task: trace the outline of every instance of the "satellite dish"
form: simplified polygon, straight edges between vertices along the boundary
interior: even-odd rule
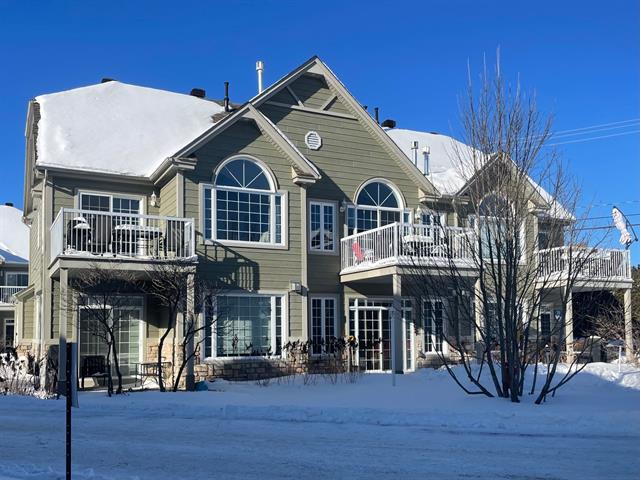
[[[620,209],[614,206],[612,210],[612,215],[614,224],[616,228],[620,231],[621,235],[619,240],[621,244],[625,246],[625,249],[628,249],[633,242],[638,241],[638,237],[636,233],[628,219]]]

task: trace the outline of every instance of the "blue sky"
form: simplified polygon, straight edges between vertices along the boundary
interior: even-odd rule
[[[382,118],[396,118],[399,127],[453,134],[459,131],[457,100],[465,88],[468,60],[477,73],[485,53],[492,60],[499,45],[503,70],[510,79],[519,74],[525,88],[536,90],[541,108],[555,115],[556,132],[640,118],[640,1],[499,2],[495,1],[346,2],[201,1],[162,2],[0,2],[0,115],[3,175],[0,179],[0,202],[22,203],[24,144],[23,135],[27,101],[37,95],[99,82],[102,77],[186,93],[193,87],[205,88],[210,96],[222,97],[224,81],[230,81],[232,101],[242,101],[256,93],[255,59],[266,61],[265,84],[269,84],[311,56],[318,53],[363,104],[380,107]],[[611,203],[620,204],[628,214],[640,213],[640,133],[616,135],[640,129],[635,125],[562,138],[563,142],[614,134],[610,137],[561,145],[561,152],[583,188],[585,203],[596,203],[590,215],[609,215]],[[635,264],[640,260],[640,248],[635,247]],[[630,218],[640,224],[640,215]]]

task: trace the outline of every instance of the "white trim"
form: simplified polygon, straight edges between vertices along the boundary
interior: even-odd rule
[[[334,303],[333,307],[334,313],[334,323],[333,327],[334,331],[334,335],[336,338],[340,337],[339,317],[339,311],[338,307],[339,301],[339,295],[335,294],[311,294],[309,297],[308,307],[309,313],[309,340],[312,340],[313,334],[313,300],[321,300],[321,337],[324,341],[326,338],[326,300],[330,300]],[[321,356],[322,354],[313,353],[313,349],[311,349],[311,356]]]
[[[307,252],[314,254],[334,254],[338,252],[336,244],[339,241],[337,237],[337,216],[338,206],[337,202],[328,200],[317,200],[313,199],[308,201],[308,218],[307,225],[308,239]],[[312,248],[311,242],[312,236],[311,223],[312,225],[312,214],[311,210],[313,205],[318,205],[320,208],[320,248]],[[324,234],[325,229],[324,220],[324,206],[329,206],[333,209],[332,222],[332,249],[325,249]]]
[[[218,244],[228,246],[248,247],[262,249],[288,249],[288,219],[289,201],[288,203],[289,192],[285,190],[278,190],[274,192],[263,190],[256,191],[252,190],[227,188],[228,187],[218,187],[209,183],[201,183],[199,186],[199,213],[200,229],[202,236],[202,244],[209,245]],[[217,194],[219,190],[229,191],[233,191],[250,194],[255,193],[263,195],[269,195],[270,203],[269,234],[270,238],[270,242],[259,242],[236,240],[217,239]],[[205,190],[211,190],[211,237],[207,238],[205,226],[205,213],[206,209],[205,200]],[[280,242],[276,242],[276,197],[280,198],[281,223]]]
[[[421,311],[420,312],[422,320],[423,329],[423,353],[427,355],[436,355],[438,354],[447,355],[449,352],[447,340],[447,328],[446,328],[448,320],[447,312],[448,306],[448,299],[444,297],[431,297],[427,298],[423,297],[420,302]],[[440,302],[442,306],[442,338],[441,340],[442,344],[440,352],[434,348],[433,350],[427,350],[427,320],[425,314],[425,306],[426,302]],[[436,333],[430,336],[430,342],[435,346],[437,339]]]
[[[139,200],[139,215],[146,215],[146,204],[147,196],[143,195],[124,193],[109,191],[103,191],[84,189],[76,189],[74,197],[74,204],[76,209],[81,209],[81,195],[87,195],[102,196],[109,197],[109,212],[113,213],[113,201],[114,197],[131,200]]]
[[[257,358],[261,359],[270,358],[285,358],[284,346],[288,340],[288,331],[289,311],[288,292],[278,291],[262,291],[252,292],[238,291],[236,292],[229,292],[219,295],[215,295],[215,297],[270,297],[271,310],[270,327],[270,346],[274,353],[270,356],[240,355],[226,355],[218,357],[217,352],[218,303],[214,301],[214,310],[212,314],[215,320],[212,324],[210,335],[211,355],[207,357],[205,354],[203,345],[203,355],[202,362],[213,360],[221,360],[246,359]],[[275,355],[277,334],[276,329],[276,315],[275,300],[276,296],[281,298],[281,321],[280,325],[281,351],[279,355]]]
[[[13,328],[13,335],[11,339],[11,346],[16,346],[16,322],[14,317],[8,317],[4,319],[3,331],[3,335],[2,339],[5,346],[7,345],[7,333],[8,327],[10,324]]]
[[[270,192],[275,192],[278,188],[278,183],[276,177],[273,172],[268,166],[267,164],[258,158],[248,154],[235,154],[225,158],[216,168],[215,168],[211,182],[216,188],[229,189],[233,189],[245,191],[262,192],[266,190],[258,189],[252,189],[236,187],[220,186],[216,185],[216,179],[217,177],[225,166],[230,163],[237,160],[248,160],[257,164],[264,172],[270,186]]]

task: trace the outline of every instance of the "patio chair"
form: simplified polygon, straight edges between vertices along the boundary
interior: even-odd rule
[[[105,379],[109,376],[108,375],[106,364],[106,358],[101,355],[92,355],[88,356],[85,356],[82,361],[81,374],[81,388],[85,389],[85,378],[90,377],[96,380],[100,378]]]
[[[359,242],[355,241],[352,244],[352,250],[357,264],[362,263],[366,261],[372,261],[373,257],[373,251],[369,249],[363,250]]]

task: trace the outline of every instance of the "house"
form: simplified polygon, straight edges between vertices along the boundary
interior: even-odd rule
[[[22,212],[9,203],[0,206],[0,349],[14,346],[16,337],[16,296],[28,286],[29,242],[29,227],[22,222]]]
[[[226,287],[213,306],[197,308],[202,322],[216,315],[217,324],[205,334],[195,370],[199,376],[220,375],[236,378],[253,378],[263,363],[283,364],[283,345],[294,339],[319,341],[330,336],[352,335],[362,340],[355,362],[370,371],[409,371],[430,363],[443,347],[442,334],[432,327],[439,307],[406,295],[406,258],[396,254],[401,226],[416,222],[472,234],[469,219],[456,216],[451,205],[464,189],[446,161],[446,136],[381,127],[319,58],[315,56],[243,104],[210,100],[200,88],[186,95],[112,81],[37,97],[28,105],[24,213],[31,226],[29,291],[21,296],[19,348],[46,351],[64,337],[79,342],[80,358],[101,351],[84,329],[82,312],[68,312],[62,305],[76,276],[97,263],[144,273],[156,263],[182,258],[197,275],[220,282]],[[127,327],[120,332],[118,348],[125,368],[133,372],[137,363],[155,359],[166,311],[149,296],[136,293],[126,307]],[[607,258],[615,265],[592,278],[594,288],[615,282],[616,289],[631,286],[628,251]],[[536,212],[549,211],[553,199],[541,199],[529,222],[536,239],[529,248],[543,259],[548,243]],[[372,228],[389,232],[384,249],[369,248]],[[550,323],[554,305],[550,304],[543,323]],[[428,160],[416,148],[431,146]],[[392,329],[400,328],[392,349]],[[401,319],[391,312],[401,310]]]

